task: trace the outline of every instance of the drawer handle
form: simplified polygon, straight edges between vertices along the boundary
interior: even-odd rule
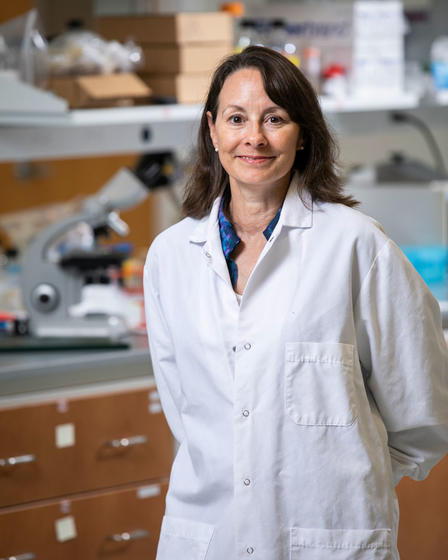
[[[31,454],[21,455],[22,456],[11,457],[4,459],[0,459],[0,467],[7,467],[14,466],[18,464],[22,464],[34,462],[36,459],[35,455]],[[18,556],[14,558],[17,558],[18,560],[22,560],[22,558]],[[10,557],[13,558],[15,557]]]
[[[111,440],[106,443],[107,446],[114,448],[120,448],[120,449],[147,443],[148,439],[145,435],[137,435],[135,436]]]
[[[147,538],[149,535],[149,531],[142,529],[137,529],[130,532],[125,532],[112,535],[108,537],[110,541],[111,540],[115,542],[127,542],[140,539]]]
[[[0,560],[35,560],[36,557],[34,553],[24,553],[22,554],[9,556],[5,558],[0,558]]]

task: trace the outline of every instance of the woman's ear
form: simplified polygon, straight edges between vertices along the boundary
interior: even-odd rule
[[[214,124],[212,115],[210,111],[207,111],[206,116],[207,114],[207,119],[209,128],[210,136],[213,144],[216,150],[218,146],[216,137],[216,133],[215,124]]]

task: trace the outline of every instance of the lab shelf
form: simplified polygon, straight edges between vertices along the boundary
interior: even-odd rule
[[[200,114],[200,106],[192,105],[165,105],[159,106],[95,109],[71,111],[61,115],[44,116],[16,114],[0,114],[0,161],[18,161],[26,159],[56,159],[56,158],[166,151],[184,147],[194,143]]]
[[[55,114],[24,113],[0,111],[0,162],[40,159],[51,159],[119,154],[168,151],[185,148],[195,144],[198,125],[202,107],[198,105],[160,105],[132,107],[78,110]],[[353,129],[383,127],[390,110],[411,110],[423,113],[437,123],[446,119],[448,99],[442,97],[421,101],[416,94],[406,94],[396,97],[377,96],[372,98],[352,97],[338,100],[321,97],[321,107],[337,130],[347,132]]]
[[[382,94],[378,94],[367,97],[365,96],[349,96],[341,98],[333,98],[322,96],[320,99],[321,107],[325,113],[359,113],[375,111],[406,110],[413,109],[419,107],[419,98],[417,94],[411,93],[402,93],[404,94],[394,96]]]

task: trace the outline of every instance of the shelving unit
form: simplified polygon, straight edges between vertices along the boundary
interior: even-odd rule
[[[338,99],[326,97],[321,97],[321,107],[325,113],[362,113],[374,111],[406,110],[419,108],[420,101],[418,95],[411,93],[404,93],[403,95],[397,96],[373,96],[368,98],[364,97],[346,97]]]
[[[17,161],[27,159],[57,158],[158,151],[170,150],[187,146],[194,142],[200,110],[199,106],[166,105],[122,108],[95,109],[71,111],[61,115],[26,115],[18,114],[0,115],[0,161]]]
[[[161,105],[120,108],[92,109],[71,111],[61,110],[42,113],[35,111],[7,111],[0,106],[0,162],[43,159],[49,159],[173,150],[188,147],[195,143],[201,109],[201,105]],[[410,110],[424,113],[425,117],[438,123],[448,119],[448,99],[442,96],[430,101],[420,100],[416,94],[405,94],[399,97],[347,98],[338,100],[326,98],[321,99],[322,107],[335,129],[346,132],[360,128],[383,127],[391,110]],[[41,90],[35,90],[41,99]]]

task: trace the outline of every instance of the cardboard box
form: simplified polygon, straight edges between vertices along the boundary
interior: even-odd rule
[[[142,75],[142,78],[145,82],[150,87],[152,92],[155,97],[165,98],[170,101],[177,101],[178,103],[189,104],[203,103],[210,83],[211,73],[205,73],[203,74],[188,74],[166,75]]]
[[[159,45],[155,46],[147,45],[142,45],[145,61],[144,67],[140,69],[141,72],[157,74],[200,73],[212,72],[222,59],[232,53],[233,44],[227,43],[205,43],[198,45]]]
[[[137,16],[111,16],[98,18],[96,22],[96,29],[100,35],[107,39],[116,40],[123,42],[130,39],[143,44],[191,44],[209,42],[233,43],[232,15],[222,12],[179,12],[171,14],[164,14]]]
[[[121,74],[109,74],[105,75],[54,77],[50,79],[49,88],[54,92],[68,101],[71,108],[79,108],[133,105],[137,101],[148,101],[151,94],[150,88],[136,75],[127,73]]]

